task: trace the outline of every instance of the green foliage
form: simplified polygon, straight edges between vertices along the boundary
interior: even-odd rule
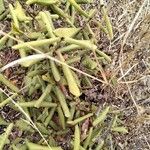
[[[114,107],[108,106],[102,107],[101,112],[96,116],[99,106],[90,100],[86,102],[82,99],[82,94],[86,88],[93,87],[93,81],[88,77],[84,75],[88,74],[91,76],[100,74],[101,73],[104,78],[103,69],[99,67],[106,63],[110,63],[112,58],[98,49],[99,45],[92,26],[93,21],[96,25],[96,29],[107,35],[109,40],[113,40],[113,29],[105,7],[104,5],[101,12],[103,19],[102,23],[95,19],[95,14],[100,10],[92,9],[84,10],[82,4],[89,4],[94,2],[91,0],[70,0],[66,1],[62,0],[27,0],[26,5],[22,5],[22,1],[17,1],[14,5],[9,3],[8,8],[10,10],[5,10],[2,0],[0,0],[0,14],[3,13],[0,17],[0,20],[5,18],[8,13],[11,20],[11,31],[0,39],[0,50],[3,51],[3,48],[10,46],[14,51],[18,51],[21,59],[25,58],[34,54],[44,54],[49,60],[44,60],[40,58],[30,60],[20,63],[21,66],[25,68],[26,72],[25,78],[23,80],[23,84],[26,88],[23,92],[10,80],[2,73],[0,73],[0,82],[3,86],[9,88],[14,93],[6,99],[2,94],[1,97],[0,106],[1,108],[7,105],[13,109],[21,112],[25,112],[26,116],[22,119],[19,119],[10,125],[0,116],[0,125],[8,125],[7,129],[0,137],[0,149],[2,149],[8,142],[14,150],[22,149],[37,150],[62,150],[62,148],[58,146],[61,140],[64,142],[68,143],[64,138],[70,137],[68,147],[75,150],[102,149],[103,147],[108,148],[107,139],[108,141],[108,136],[104,136],[100,141],[100,136],[108,132],[110,135],[120,133],[126,134],[128,131],[118,120],[120,114],[114,115],[111,110]],[[30,138],[26,137],[20,142],[9,141],[9,135],[11,135],[12,130],[13,126],[26,135],[34,134]],[[71,69],[76,67],[76,65],[84,69],[82,70],[88,72],[83,75],[82,71],[78,71],[82,74],[77,73]],[[39,9],[37,13],[36,10],[33,14],[29,14],[27,8],[33,9],[36,5]],[[39,134],[42,136],[34,143],[32,137],[35,134]],[[79,18],[81,17],[83,21],[83,25],[80,25]],[[21,148],[19,143],[24,143]],[[12,99],[16,106],[12,105]]]

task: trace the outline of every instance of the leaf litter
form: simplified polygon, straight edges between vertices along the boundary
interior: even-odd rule
[[[66,58],[72,57],[81,56],[81,61],[77,67],[83,71],[102,80],[108,79],[109,83],[102,84],[84,75],[76,73],[66,66],[57,62],[51,64],[51,60],[39,60],[22,63],[18,66],[9,68],[1,75],[7,77],[7,82],[2,81],[0,86],[11,96],[14,90],[18,93],[17,97],[12,99],[23,108],[23,110],[29,117],[37,127],[37,130],[24,115],[20,115],[21,112],[10,101],[1,109],[1,115],[5,107],[10,108],[10,114],[14,112],[19,112],[19,119],[16,115],[16,120],[20,121],[26,119],[31,126],[31,130],[24,129],[27,122],[23,121],[19,129],[22,133],[22,137],[18,134],[16,138],[11,139],[11,135],[8,131],[13,122],[14,130],[18,131],[17,123],[14,118],[8,121],[5,115],[9,115],[7,111],[2,117],[1,126],[5,129],[3,135],[8,139],[0,144],[5,149],[91,149],[122,148],[133,149],[132,145],[126,143],[131,134],[127,135],[128,131],[136,121],[141,126],[138,121],[142,117],[124,110],[134,108],[130,101],[118,102],[128,97],[124,84],[114,82],[119,74],[113,75],[115,71],[109,71],[114,64],[111,60],[109,55],[113,55],[115,61],[115,51],[120,46],[118,41],[113,45],[109,45],[110,41],[113,37],[113,33],[121,32],[120,30],[111,25],[106,9],[106,3],[103,7],[99,2],[81,1],[70,0],[66,2],[52,1],[48,3],[46,1],[28,0],[26,6],[25,2],[17,2],[13,5],[9,4],[10,14],[5,16],[2,20],[2,24],[8,20],[8,28],[2,28],[4,32],[12,32],[10,37],[0,43],[2,47],[1,52],[4,56],[10,50],[18,54],[10,62],[18,59],[18,55],[22,58],[37,53],[36,49],[40,52],[53,57],[61,61],[67,62]],[[96,16],[100,15],[101,21],[97,20],[100,23],[93,27],[93,22],[95,22],[95,18],[90,18],[90,11],[86,11],[94,4],[98,4],[97,7],[105,9],[95,14]],[[23,70],[22,78],[17,79],[13,81],[13,75],[18,76],[14,68]],[[47,15],[44,25],[41,20],[40,11]],[[1,92],[0,95],[1,103],[7,99],[7,95]],[[75,47],[72,51],[70,47],[62,53],[59,49],[64,49],[66,46],[71,46],[73,43]],[[129,119],[125,119],[125,115],[121,112],[122,108],[124,113],[129,113]],[[130,45],[125,45],[124,49],[132,48],[131,43],[125,42]],[[14,37],[24,42],[23,44],[10,38]],[[103,72],[99,71],[99,67],[97,59],[102,66]],[[23,13],[23,18],[19,18],[17,11]],[[7,57],[4,57],[1,66],[5,65]],[[146,67],[144,74],[147,73],[148,65],[144,63]],[[21,88],[23,90],[16,90],[13,86]],[[76,62],[70,64],[75,68]],[[132,81],[132,73],[128,78]],[[8,4],[6,1],[5,7],[8,9]],[[108,6],[113,6],[114,4],[110,2]],[[68,34],[64,35],[64,32],[73,32]],[[47,93],[49,85],[52,87]],[[113,122],[116,117],[116,113],[118,117],[115,122]],[[134,117],[135,122],[129,120]],[[80,136],[80,132],[83,132],[84,136]],[[3,10],[2,15],[8,10]],[[95,28],[97,32],[93,34],[92,30],[95,31]],[[96,50],[96,56],[92,51]],[[144,140],[148,143],[147,138],[144,138]],[[144,120],[148,117],[146,113]],[[100,35],[102,39],[98,41]],[[62,88],[67,92],[67,96]],[[41,132],[42,137],[38,136]],[[114,66],[117,67],[117,61]],[[128,66],[123,65],[125,69]],[[53,108],[50,105],[54,103]],[[13,134],[16,132],[9,131]],[[34,38],[30,39],[31,35]],[[11,74],[9,69],[12,69]],[[88,4],[81,4],[83,3],[90,3]],[[41,34],[34,34],[37,32]],[[107,10],[111,9],[108,7]],[[7,121],[7,126],[5,121]]]

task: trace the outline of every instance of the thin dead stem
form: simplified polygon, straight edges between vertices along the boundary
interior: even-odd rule
[[[52,150],[51,146],[49,145],[47,141],[43,135],[34,123],[29,116],[23,109],[20,105],[13,100],[13,98],[12,98],[1,88],[0,87],[0,91],[4,93],[7,97],[11,99],[11,101],[20,111],[21,113],[22,111],[22,115],[23,113],[26,118],[30,123],[35,130],[39,133],[41,137],[49,148],[51,150]]]
[[[124,76],[123,78],[128,89],[129,94],[133,103],[137,110],[137,113],[140,114],[139,112],[139,108],[132,94],[129,84],[127,82],[125,77],[124,74],[122,67],[121,67],[120,71],[121,71],[122,76]],[[119,63],[120,64],[121,64],[120,60]]]
[[[119,56],[119,63],[120,69],[122,76],[121,78],[124,80],[126,85],[128,89],[128,91],[130,95],[132,101],[137,110],[138,115],[140,111],[139,112],[139,108],[133,96],[129,85],[125,77],[127,72],[126,71],[125,75],[122,67],[123,62],[124,64],[123,59],[124,61],[123,56],[123,49],[128,37],[129,37],[129,35],[133,29],[135,24],[139,17],[142,11],[148,0],[144,0],[144,1],[136,14],[128,29],[124,36],[121,46],[121,48]]]
[[[150,143],[149,143],[147,138],[144,134],[143,136],[145,141],[148,146],[149,150],[150,148]]]
[[[40,59],[44,59],[46,58],[56,62],[60,64],[65,65],[71,69],[86,76],[90,77],[90,78],[98,81],[104,84],[108,84],[106,82],[100,79],[99,79],[96,77],[82,71],[81,70],[71,66],[67,64],[66,63],[59,60],[55,58],[50,56],[50,55],[47,54],[42,52],[39,50],[35,48],[30,46],[29,44],[28,47],[29,48],[30,48],[36,52],[40,54],[31,55],[23,58],[21,58],[10,63],[6,65],[1,68],[0,67],[0,72],[1,72],[7,69],[8,68],[12,67],[17,64],[20,63],[24,62],[28,60],[34,60],[32,59],[36,60]],[[10,35],[8,35],[8,36],[18,42],[23,42],[15,38]],[[5,35],[7,34],[2,31],[0,32],[4,35]]]
[[[123,39],[122,45],[122,49],[123,48],[129,35],[133,28],[135,24],[141,13],[143,9],[143,8],[147,2],[149,0],[144,0],[144,1],[140,8],[139,9],[139,10],[136,14],[131,24],[130,25],[128,30],[125,35]]]
[[[116,81],[119,81],[131,72],[133,68],[139,64],[140,63],[137,63],[135,64],[126,71],[123,76],[122,76]]]

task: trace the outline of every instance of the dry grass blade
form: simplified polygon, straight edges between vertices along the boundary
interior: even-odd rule
[[[122,45],[122,49],[123,48],[129,35],[133,28],[137,20],[140,15],[140,14],[142,11],[144,7],[148,1],[149,0],[144,0],[144,1],[141,6],[135,17],[130,25],[128,30],[125,35],[123,39]]]
[[[20,111],[21,112],[22,112],[28,121],[32,124],[33,128],[37,131],[44,141],[49,148],[51,150],[52,150],[51,146],[50,146],[45,138],[42,133],[41,133],[37,127],[34,123],[29,116],[22,108],[23,107],[18,106],[20,105],[14,101],[13,98],[10,97],[4,90],[0,88],[0,91],[6,95],[6,96],[10,98],[12,102]]]
[[[2,72],[8,68],[12,67],[16,65],[24,62],[28,62],[30,60],[39,60],[44,59],[46,58],[54,61],[58,63],[68,67],[73,70],[86,76],[90,77],[90,78],[100,82],[104,84],[108,84],[106,82],[93,76],[78,69],[67,64],[66,63],[59,60],[49,55],[44,53],[37,49],[32,47],[29,44],[28,47],[40,54],[37,54],[33,55],[18,59],[18,60],[13,61],[10,63],[6,65],[1,68],[0,67],[0,72]],[[18,42],[23,42],[9,35],[8,36]],[[5,35],[7,34],[2,31],[0,31],[1,34]]]
[[[5,126],[9,126],[10,122],[14,124],[13,130],[9,133],[9,136],[2,145],[3,148],[16,150],[20,149],[43,150],[64,150],[69,149],[80,150],[121,149],[139,148],[146,149],[150,147],[148,139],[147,127],[149,119],[149,70],[149,32],[150,26],[149,22],[150,16],[149,10],[150,4],[150,0],[137,1],[137,0],[128,1],[86,0],[28,0],[24,1],[18,0],[11,0],[10,4],[8,0],[0,0],[0,6],[4,1],[4,6],[0,7],[5,9],[0,15],[0,118],[0,130],[6,129]],[[4,134],[1,134],[0,138],[4,138]],[[119,141],[116,140],[116,136]]]
[[[128,72],[127,70],[125,74],[124,72],[124,76],[122,76],[116,81],[119,81],[123,78],[128,74],[130,73],[130,70],[131,72],[133,68],[139,64],[140,63],[138,63],[134,64],[130,69],[129,67]]]
[[[133,96],[128,83],[127,84],[126,79],[122,68],[122,66],[120,70],[126,85],[128,89],[128,91],[130,95],[132,101],[137,110],[137,113],[140,114],[139,112],[139,108]],[[120,64],[122,63],[120,62],[119,60]]]
[[[143,136],[150,150],[150,144],[146,136],[144,134]]]

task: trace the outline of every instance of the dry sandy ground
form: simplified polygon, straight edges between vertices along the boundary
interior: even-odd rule
[[[108,0],[107,3],[109,13],[113,23],[113,27],[115,36],[113,41],[110,43],[103,34],[95,31],[96,35],[101,40],[99,47],[112,56],[113,60],[112,64],[109,64],[106,69],[109,76],[116,76],[118,81],[115,87],[103,87],[97,84],[95,89],[91,91],[91,95],[85,95],[89,98],[94,95],[99,96],[101,93],[102,97],[96,99],[101,100],[105,97],[102,103],[109,103],[122,111],[124,115],[122,117],[124,124],[129,128],[129,133],[121,136],[116,134],[114,138],[117,142],[119,146],[118,149],[135,150],[146,150],[150,149],[150,0],[114,0],[112,1]],[[12,51],[9,53],[4,56],[8,58],[8,62],[13,61],[13,57],[18,58],[17,54]],[[6,31],[9,27],[9,21],[5,21],[0,23],[0,27]],[[20,71],[20,75],[24,73],[24,70]],[[3,60],[3,54],[1,54],[1,59]]]

